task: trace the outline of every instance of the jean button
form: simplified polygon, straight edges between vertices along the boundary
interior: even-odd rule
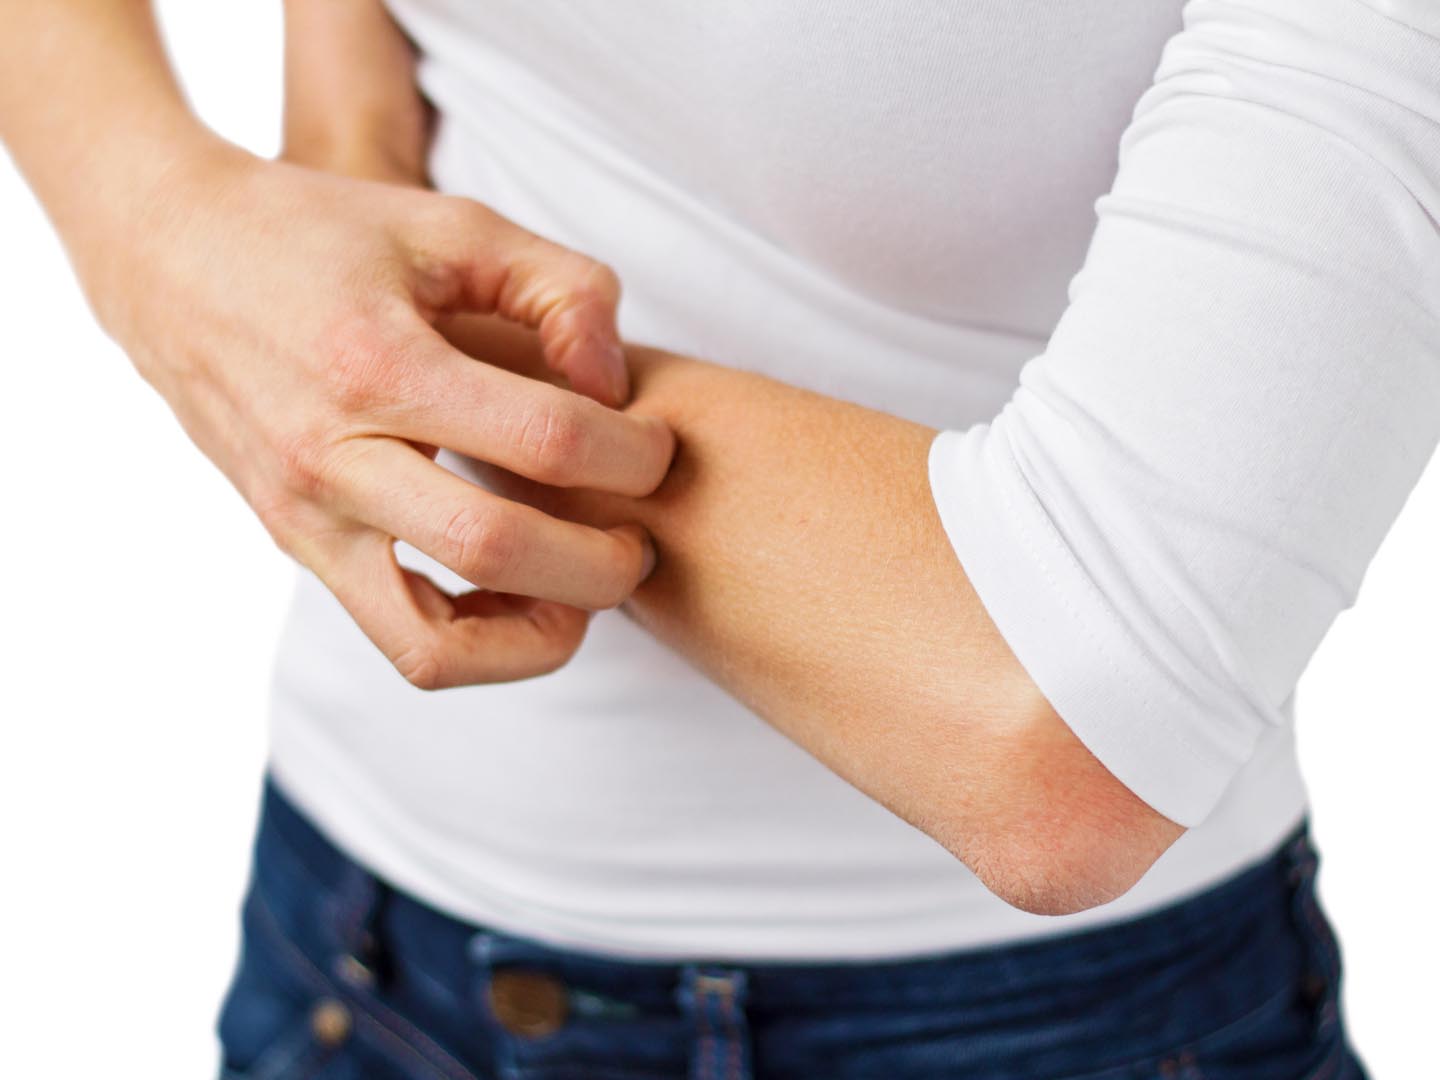
[[[569,1010],[568,993],[563,983],[556,977],[545,973],[513,970],[506,970],[493,973],[488,992],[489,1007],[497,1022],[510,1034],[531,1038],[539,1038],[555,1033],[565,1024]]]
[[[326,1047],[337,1047],[346,1041],[352,1029],[352,1019],[349,1009],[338,1000],[326,998],[317,1003],[312,1010],[310,1017],[310,1024],[312,1033],[317,1042]]]

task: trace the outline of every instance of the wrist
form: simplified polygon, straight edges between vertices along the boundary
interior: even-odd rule
[[[428,186],[422,148],[386,137],[382,132],[373,130],[353,130],[341,132],[327,131],[287,132],[280,159],[293,164],[358,179],[412,186]]]
[[[123,345],[128,342],[135,319],[135,301],[157,277],[151,271],[169,261],[166,247],[176,243],[177,226],[217,201],[217,194],[264,161],[197,124],[192,130],[177,130],[173,138],[147,140],[138,156],[125,156],[83,208],[64,225],[56,221],[82,287],[100,324]]]

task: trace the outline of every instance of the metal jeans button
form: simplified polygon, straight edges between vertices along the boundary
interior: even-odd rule
[[[317,1042],[326,1047],[336,1047],[343,1043],[348,1037],[352,1028],[352,1019],[349,1009],[342,1003],[334,999],[328,998],[317,1002],[311,1011],[310,1024],[312,1033]]]
[[[537,1038],[552,1034],[564,1026],[569,1010],[568,993],[563,983],[556,977],[547,973],[504,969],[492,975],[488,993],[490,1009],[498,1023],[510,1034],[532,1038]]]

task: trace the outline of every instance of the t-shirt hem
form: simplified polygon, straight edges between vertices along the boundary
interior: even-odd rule
[[[1204,710],[1158,671],[1062,540],[1021,471],[1002,433],[980,424],[966,432],[944,431],[933,441],[928,461],[931,489],[943,527],[970,582],[1002,636],[1042,693],[1087,749],[1139,798],[1175,823],[1191,828],[1207,818],[1248,756],[1207,737]]]

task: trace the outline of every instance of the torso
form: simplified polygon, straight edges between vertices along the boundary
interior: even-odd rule
[[[945,428],[963,427],[995,414],[1059,317],[1094,223],[1093,205],[1114,175],[1119,137],[1180,18],[1180,0],[880,3],[683,5],[637,0],[601,5],[545,0],[477,5],[456,0],[392,0],[392,9],[422,50],[421,83],[442,117],[431,168],[438,187],[478,198],[523,225],[612,263],[626,285],[621,324],[626,336],[757,371]],[[847,786],[614,612],[598,616],[578,657],[557,675],[524,683],[421,695],[393,674],[321,587],[303,580],[280,659],[275,702],[274,766],[285,790],[353,854],[419,897],[463,917],[568,945],[655,956],[895,956],[1029,937],[1148,910],[1214,881],[1266,852],[1304,811],[1289,728],[1275,732],[1206,824],[1190,832],[1127,897],[1109,907],[1056,921],[1008,909],[940,847]],[[458,585],[413,552],[406,560]]]

